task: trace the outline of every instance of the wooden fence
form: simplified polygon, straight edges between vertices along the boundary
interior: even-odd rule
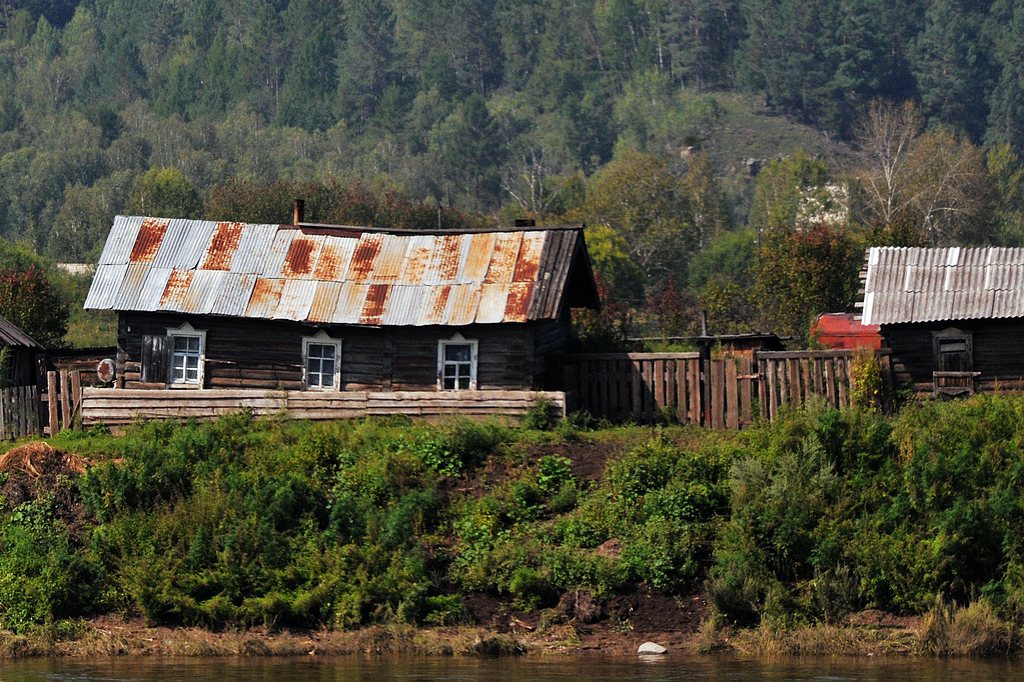
[[[698,353],[626,353],[576,354],[565,357],[565,386],[569,395],[569,410],[581,409],[613,421],[630,421],[649,424],[672,420],[682,423],[695,423],[714,428],[743,428],[758,418],[774,419],[784,405],[802,405],[812,399],[818,399],[838,408],[850,405],[852,380],[850,366],[854,350],[818,351],[761,352],[720,359],[701,359]],[[879,352],[878,359],[884,380],[892,382],[888,352]]]
[[[12,440],[41,433],[40,410],[40,395],[37,386],[20,386],[0,389],[0,437],[4,440]]]
[[[698,353],[596,353],[568,355],[563,387],[576,398],[576,409],[584,409],[596,416],[601,416],[616,421],[630,421],[649,423],[670,418],[683,423],[702,422],[702,396],[701,361]]]

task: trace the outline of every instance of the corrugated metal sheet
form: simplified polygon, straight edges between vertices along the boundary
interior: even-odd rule
[[[338,324],[359,324],[369,286],[370,285],[352,282],[344,282],[341,287],[337,304],[331,322]]]
[[[346,277],[351,259],[355,246],[355,240],[350,238],[343,238],[327,236],[324,241],[314,273],[315,278],[322,281],[343,281]]]
[[[1008,248],[912,248],[876,247],[869,250],[867,276],[865,280],[864,324],[889,324],[1024,316],[1024,249]]]
[[[318,284],[317,280],[285,279],[278,305],[273,314],[273,318],[291,320],[307,320]]]
[[[161,298],[159,310],[164,311],[179,312],[183,310],[185,300],[194,271],[190,270],[180,270],[174,269],[169,276],[163,294]]]
[[[423,305],[424,296],[428,290],[422,287],[398,285],[391,287],[386,308],[380,319],[380,324],[388,326],[414,326],[418,324]]]
[[[370,279],[374,269],[376,260],[381,251],[384,235],[379,233],[362,234],[355,246],[349,268],[348,279],[356,283],[367,283]]]
[[[264,278],[257,278],[244,316],[256,318],[272,318],[277,308],[284,285],[283,279],[275,278],[270,279]]]
[[[98,265],[124,264],[128,262],[129,255],[135,243],[139,228],[144,218],[139,217],[131,217],[117,216],[109,234],[99,261]]]
[[[503,320],[509,292],[509,284],[484,284],[481,288],[481,293],[475,321],[479,323],[488,324],[499,322]]]
[[[319,323],[328,323],[332,322],[337,306],[342,284],[338,282],[319,282],[315,292],[308,318],[309,321]]]
[[[233,273],[226,273],[221,282],[221,287],[210,312],[217,315],[238,316],[244,315],[252,295],[257,277],[247,273]]]
[[[215,270],[230,270],[232,262],[236,253],[244,228],[243,223],[221,222],[216,225],[209,244],[200,261],[200,269]]]
[[[224,280],[228,273],[220,270],[195,270],[189,284],[189,288],[182,306],[182,312],[193,314],[210,314],[223,287]]]
[[[262,224],[246,224],[244,228],[231,263],[231,271],[238,273],[260,274],[264,272],[264,263],[270,247],[278,230],[278,226]]]
[[[149,263],[130,263],[123,279],[114,304],[117,309],[138,309],[140,296],[143,290],[144,283],[149,273],[150,267]]]
[[[144,283],[143,283],[137,304],[138,306],[137,310],[148,311],[154,311],[159,310],[161,301],[169,278],[173,271],[168,268],[159,268],[151,267]]]
[[[313,279],[313,274],[319,258],[324,239],[323,235],[309,236],[298,234],[291,241],[282,266],[281,275],[286,278],[299,279]]]
[[[559,313],[567,281],[576,259],[590,276],[580,229],[516,230],[473,233],[419,234],[235,223],[117,217],[114,222],[87,299],[88,309],[167,311],[341,324],[411,326],[514,322],[553,318]]]
[[[170,221],[150,218],[145,218],[139,228],[136,239],[129,256],[130,263],[152,263],[162,242]]]
[[[126,262],[98,266],[93,278],[85,304],[86,309],[114,309],[116,298],[128,269],[127,256],[127,250],[125,254]]]
[[[282,270],[293,239],[297,234],[301,237],[302,235],[295,230],[279,230],[274,236],[268,247],[267,253],[262,270],[259,274],[263,277],[268,278],[277,278],[282,276]]]

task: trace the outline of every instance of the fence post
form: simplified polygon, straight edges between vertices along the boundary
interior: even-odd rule
[[[71,373],[71,380],[72,418],[71,423],[73,428],[75,422],[76,414],[80,420],[81,412],[82,395],[81,376],[81,370],[73,370]]]
[[[69,391],[69,381],[68,370],[60,370],[59,377],[59,389],[61,409],[61,415],[62,419],[61,430],[69,428],[71,421],[71,411]]]
[[[55,436],[58,432],[58,410],[57,387],[57,375],[55,371],[47,371],[48,420],[49,436]]]

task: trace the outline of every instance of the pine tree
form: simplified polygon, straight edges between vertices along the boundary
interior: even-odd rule
[[[342,65],[338,92],[339,114],[348,120],[365,122],[373,117],[385,92],[394,80],[395,18],[388,3],[383,0],[345,0],[344,4],[346,16],[346,44],[341,56]]]
[[[990,144],[1001,142],[1009,142],[1019,153],[1024,152],[1024,6],[1017,5],[1013,12],[1011,20],[1001,35],[997,53],[998,61],[1003,66],[998,81],[991,95],[986,141]]]
[[[980,35],[981,14],[970,9],[973,5],[962,0],[936,0],[926,12],[924,31],[919,35],[913,51],[912,63],[921,99],[922,109],[929,123],[945,123],[964,130],[976,141],[983,134],[987,115],[986,92],[991,79],[988,56]]]

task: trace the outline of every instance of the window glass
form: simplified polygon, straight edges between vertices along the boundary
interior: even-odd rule
[[[334,388],[337,356],[337,344],[309,343],[306,346],[306,385],[310,388]]]
[[[949,338],[938,340],[938,367],[939,371],[970,371],[971,363],[966,338]]]
[[[472,382],[472,344],[446,343],[443,348],[442,387],[447,390],[467,390],[471,388]]]
[[[201,353],[201,337],[190,335],[172,335],[173,341],[171,363],[171,383],[194,384],[199,384],[199,369]]]

